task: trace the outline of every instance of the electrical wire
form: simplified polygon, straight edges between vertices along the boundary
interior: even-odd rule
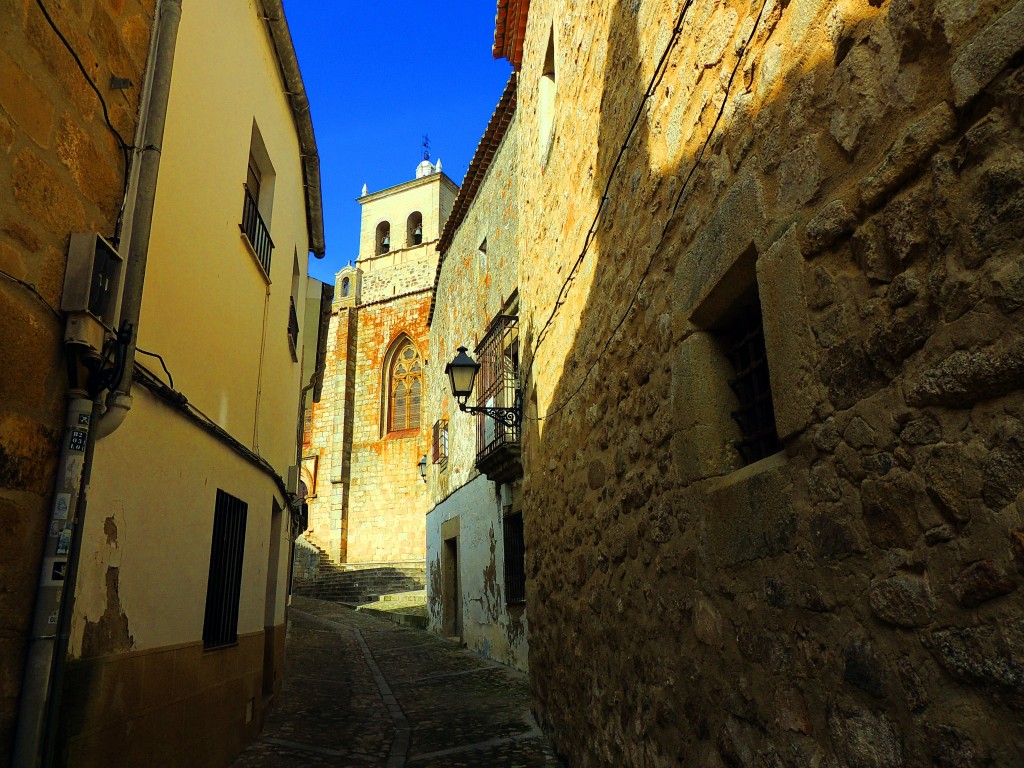
[[[55,22],[42,0],[36,0],[36,4],[50,27],[71,55],[83,77],[91,89],[96,95],[100,103],[105,124],[117,142],[124,159],[124,170],[122,182],[122,200],[115,225],[115,230],[112,239],[117,246],[127,204],[132,154],[136,148],[127,142],[113,124],[110,117],[107,103],[103,95],[89,74],[79,55]]]
[[[665,72],[668,57],[680,37],[687,13],[695,0],[687,0],[680,12],[671,36],[656,66],[642,100],[638,106],[623,143],[613,163],[594,218],[585,238],[583,246],[559,292],[548,318],[538,334],[528,371],[532,365],[532,361],[537,349],[542,345],[555,316],[567,298],[569,289],[596,235],[601,214],[609,198],[608,194],[621,161],[629,147],[629,143],[644,113],[645,106],[656,90]]]
[[[608,336],[594,360],[580,379],[574,390],[566,396],[558,406],[550,410],[543,416],[532,417],[524,415],[524,419],[534,421],[542,421],[562,411],[576,395],[580,392],[632,310],[662,244],[665,240],[683,196],[698,168],[706,150],[714,136],[729,103],[729,97],[733,83],[751,43],[759,28],[768,0],[764,0],[756,18],[752,29],[741,50],[728,80],[722,102],[714,121],[675,199],[657,243],[651,249],[651,254],[626,309]],[[573,269],[574,272],[582,261],[594,230],[593,226],[584,245],[584,250]],[[528,374],[536,355],[536,350],[540,345],[540,334],[527,370]],[[542,332],[549,326],[559,306],[557,302]],[[662,58],[663,63],[677,36],[676,32]],[[573,276],[571,271],[562,290],[567,288]],[[604,196],[598,210],[598,216],[608,197]],[[681,16],[677,30],[681,28],[682,20]],[[690,2],[682,9],[684,14]],[[641,103],[641,110],[647,98],[645,94],[645,101]],[[610,178],[606,193],[611,182]]]
[[[163,358],[160,354],[145,350],[137,346],[136,347],[136,353],[155,358],[159,361],[168,379],[170,388],[174,390],[174,380]]]
[[[122,151],[133,149],[132,145],[128,144],[113,125],[110,119],[107,104],[102,94],[88,73],[80,57],[65,36],[57,26],[42,0],[35,0],[48,24],[66,48],[73,58],[83,76],[100,101],[105,122],[107,126],[117,141]]]
[[[17,284],[24,288],[29,292],[40,302],[59,320],[63,323],[64,317],[56,308],[52,306],[33,284],[20,279],[0,269],[0,275],[8,280]]]

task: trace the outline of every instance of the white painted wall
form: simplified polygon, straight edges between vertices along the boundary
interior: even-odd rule
[[[459,564],[461,576],[463,639],[467,647],[484,656],[525,671],[528,663],[527,624],[524,606],[513,606],[511,614],[505,603],[504,588],[504,563],[502,537],[502,512],[496,486],[480,474],[428,513],[426,517],[429,629],[440,634],[442,630],[442,605],[440,592],[443,542],[440,527],[449,520],[459,517]]]

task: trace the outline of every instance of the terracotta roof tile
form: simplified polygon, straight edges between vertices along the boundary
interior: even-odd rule
[[[495,24],[494,44],[492,50],[494,58],[507,58],[517,72],[520,69],[529,8],[530,0],[498,0]]]

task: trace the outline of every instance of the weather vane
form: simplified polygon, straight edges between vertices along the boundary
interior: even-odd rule
[[[430,142],[428,134],[424,134],[422,143],[423,149],[423,159],[429,161],[430,157],[429,151],[430,147]]]

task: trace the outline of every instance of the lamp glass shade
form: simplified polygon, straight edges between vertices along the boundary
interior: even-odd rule
[[[423,455],[418,463],[418,468],[421,478],[425,480],[427,472],[427,459],[426,455]]]
[[[469,356],[465,347],[459,347],[457,356],[445,367],[449,377],[452,394],[457,398],[464,401],[472,392],[475,379],[481,365]]]

